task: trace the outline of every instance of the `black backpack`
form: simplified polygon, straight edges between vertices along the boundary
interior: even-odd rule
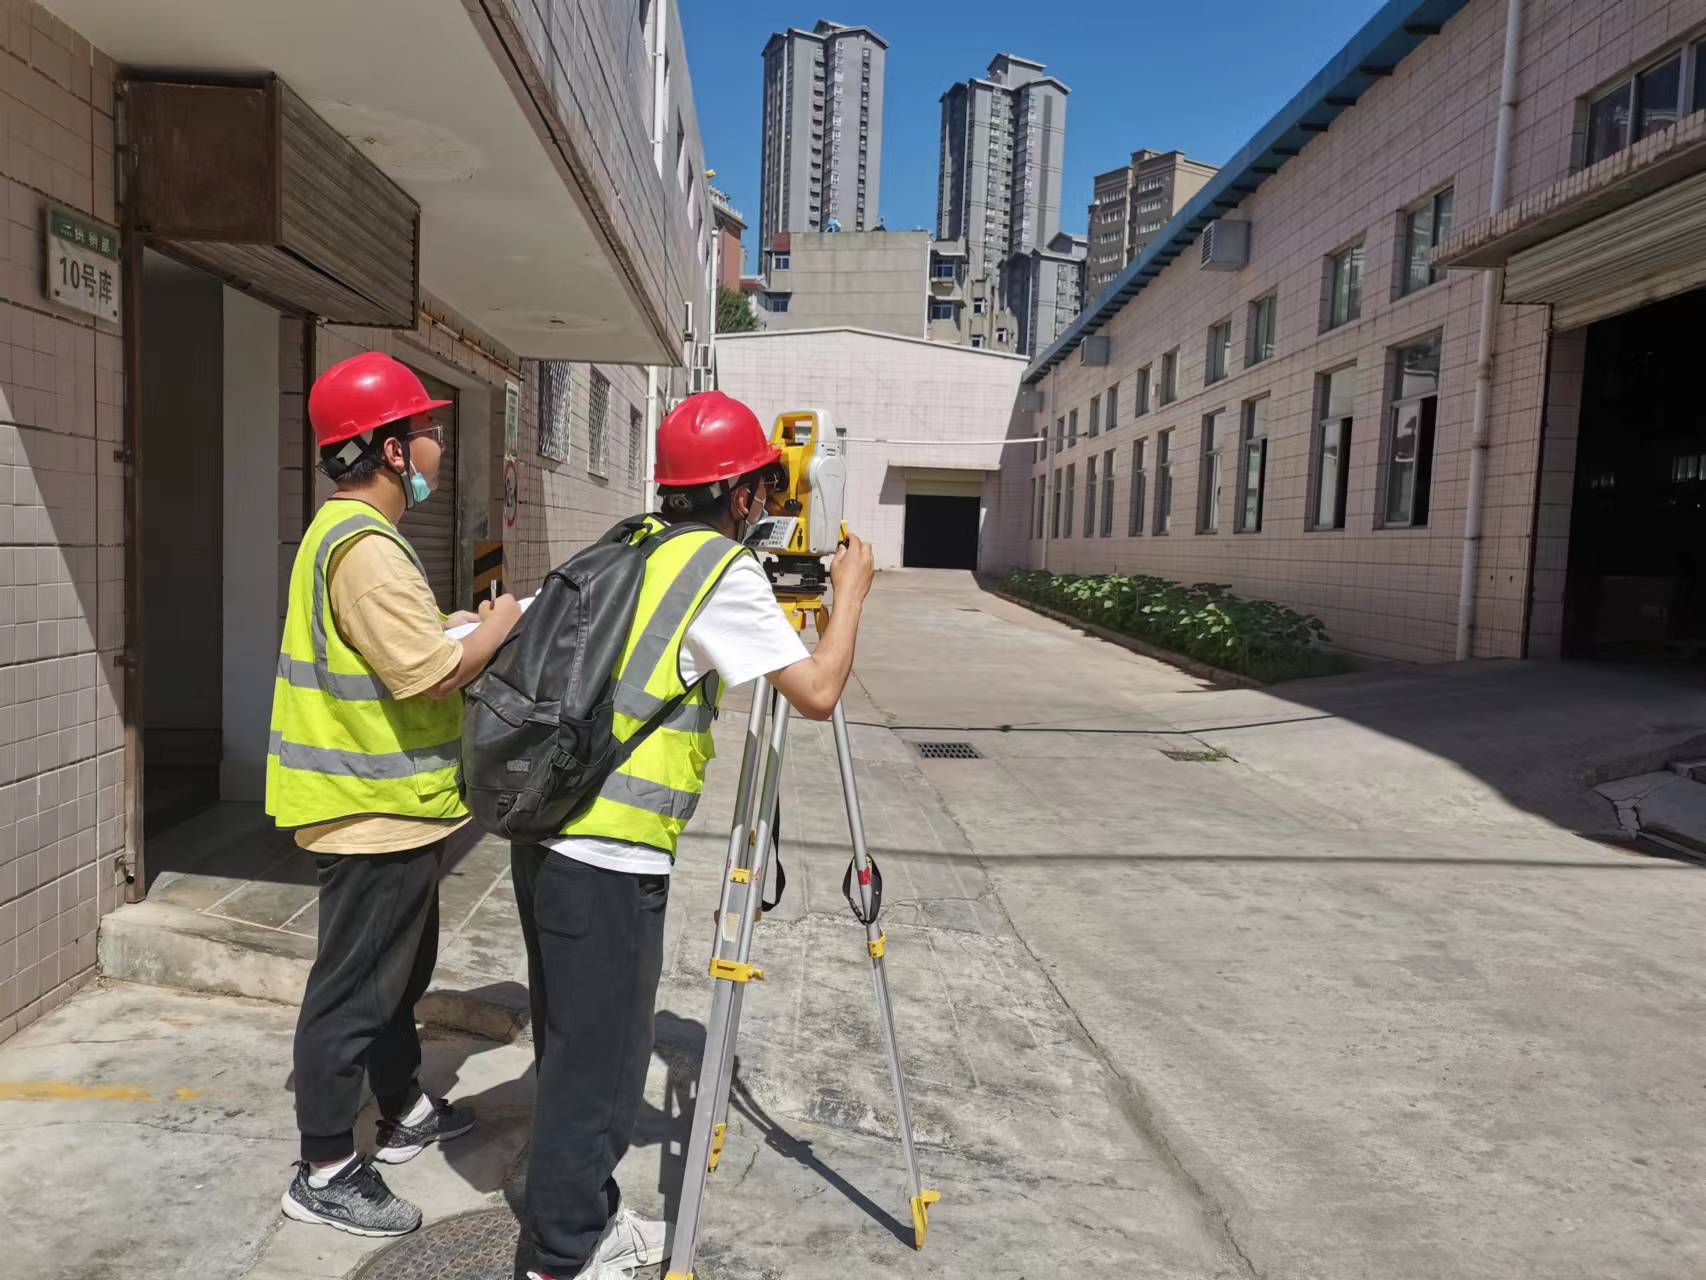
[[[551,572],[521,621],[504,641],[483,673],[467,686],[458,778],[461,797],[476,821],[486,832],[515,841],[533,843],[554,837],[634,749],[680,706],[686,692],[667,702],[623,745],[613,735],[612,720],[617,668],[629,634],[650,553],[674,535],[709,526],[687,523],[672,525],[634,542],[648,517],[636,516],[619,524]]]

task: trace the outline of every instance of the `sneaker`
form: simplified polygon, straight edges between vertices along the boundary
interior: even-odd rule
[[[673,1227],[669,1224],[644,1218],[624,1206],[613,1216],[592,1258],[592,1262],[623,1271],[658,1263],[668,1255],[673,1238]]]
[[[282,1212],[288,1217],[301,1222],[323,1224],[358,1236],[385,1237],[406,1235],[420,1226],[423,1215],[415,1205],[394,1195],[368,1160],[358,1158],[341,1170],[323,1187],[313,1187],[309,1181],[310,1165],[306,1162],[297,1162],[297,1175],[281,1199]]]
[[[432,1143],[446,1141],[464,1135],[474,1127],[475,1115],[471,1107],[457,1106],[445,1100],[434,1100],[432,1111],[419,1124],[407,1125],[397,1120],[383,1119],[378,1122],[374,1159],[389,1164],[400,1164],[412,1159]]]

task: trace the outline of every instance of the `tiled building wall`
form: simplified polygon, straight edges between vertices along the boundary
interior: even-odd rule
[[[846,520],[850,529],[871,543],[878,569],[902,564],[906,489],[909,478],[939,482],[955,475],[967,483],[984,484],[985,552],[992,529],[995,476],[1004,447],[1004,429],[1025,363],[1018,357],[890,335],[844,330],[724,336],[718,343],[719,386],[727,394],[747,403],[769,430],[779,412],[799,408],[822,408],[849,436]],[[875,444],[859,438],[930,441],[926,444]]]
[[[1076,409],[1085,431],[1090,397],[1118,384],[1120,412],[1112,431],[1028,466],[1038,476],[1073,463],[1081,512],[1087,457],[1115,448],[1117,522],[1113,539],[1083,539],[1081,524],[1047,549],[1049,568],[1066,571],[1128,570],[1230,584],[1242,594],[1279,600],[1318,614],[1341,645],[1402,659],[1436,660],[1453,654],[1468,468],[1481,277],[1461,271],[1406,297],[1397,295],[1404,212],[1441,187],[1453,185],[1458,227],[1486,214],[1506,7],[1497,0],[1475,0],[1234,211],[1253,224],[1251,263],[1239,272],[1205,273],[1188,252],[1101,330],[1111,338],[1111,365],[1093,370],[1071,358],[1044,381],[1039,428]],[[1706,19],[1706,4],[1635,0],[1606,6],[1530,0],[1525,17],[1510,200],[1564,176],[1571,162],[1577,100],[1606,78]],[[1545,308],[1502,307],[1497,318],[1484,531],[1477,581],[1476,656],[1516,656],[1523,651],[1548,336]],[[1379,528],[1392,348],[1436,332],[1444,339],[1431,514],[1426,529]],[[1309,532],[1305,511],[1320,374],[1354,362],[1358,373],[1347,528]],[[1175,430],[1174,531],[1124,537],[1132,440]],[[1237,421],[1244,400],[1270,395],[1267,504],[1261,533],[1234,534]],[[1224,494],[1218,534],[1195,534],[1202,417],[1227,408]],[[1359,240],[1365,247],[1361,319],[1322,333],[1328,255]],[[1179,400],[1135,419],[1134,375],[1148,365],[1158,386],[1163,352],[1179,349]],[[1278,290],[1277,349],[1272,360],[1244,367],[1250,302]],[[1233,327],[1231,377],[1203,385],[1208,327],[1229,317]],[[1044,543],[1030,539],[1027,562],[1041,564]],[[1155,500],[1152,441],[1148,506]]]
[[[44,218],[54,204],[113,223],[112,63],[38,5],[13,3],[0,12],[0,338],[0,1040],[57,1005],[94,968],[97,919],[120,901],[125,837],[122,753],[123,674],[115,663],[124,633],[122,464],[113,457],[121,442],[122,366],[119,328],[53,306],[45,300]]]

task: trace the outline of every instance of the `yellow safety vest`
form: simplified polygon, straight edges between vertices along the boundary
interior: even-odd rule
[[[332,616],[327,570],[336,549],[358,535],[380,535],[399,543],[419,568],[419,559],[402,534],[374,508],[352,499],[333,499],[324,504],[306,531],[293,567],[275,688],[267,769],[266,809],[280,827],[295,828],[363,814],[445,819],[465,816],[456,785],[462,715],[461,693],[437,700],[424,695],[396,700],[361,654],[342,637]]]
[[[614,839],[656,847],[674,857],[680,833],[695,810],[703,789],[706,768],[716,751],[711,729],[723,691],[715,673],[695,684],[677,709],[605,780],[596,798],[565,825],[562,835]],[[650,553],[635,615],[618,667],[613,723],[613,736],[624,744],[666,703],[685,692],[679,669],[680,648],[688,627],[720,579],[738,557],[752,553],[733,540],[709,530],[694,529],[673,535]],[[661,521],[650,519],[640,538],[667,528]]]

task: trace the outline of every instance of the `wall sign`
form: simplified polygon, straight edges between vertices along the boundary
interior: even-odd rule
[[[121,279],[119,234],[66,210],[51,206],[47,212],[46,237],[47,296],[52,302],[116,324],[120,317]]]
[[[518,472],[515,457],[506,457],[504,464],[504,525],[506,529],[514,528],[517,521],[518,499]]]
[[[518,453],[520,425],[520,388],[515,382],[505,382],[504,432],[504,452],[506,456],[513,457]]]

